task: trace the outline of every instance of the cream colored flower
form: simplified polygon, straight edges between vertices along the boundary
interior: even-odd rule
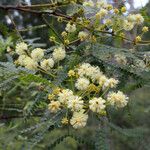
[[[78,75],[82,77],[82,76],[86,75],[89,71],[89,68],[92,66],[88,63],[84,63],[78,68],[77,72],[78,70]]]
[[[134,23],[130,22],[126,20],[124,20],[123,27],[124,30],[129,31],[133,29],[134,27]]]
[[[82,41],[86,40],[88,37],[88,33],[84,31],[80,31],[78,35],[78,38]]]
[[[146,26],[145,25],[142,29],[143,32],[148,32],[149,30],[150,29]]]
[[[107,4],[107,1],[105,0],[101,0],[96,2],[96,7],[99,8],[106,8]]]
[[[65,30],[70,33],[73,32],[77,31],[76,30],[76,25],[75,24],[71,24],[70,21],[66,26]]]
[[[38,61],[39,61],[44,57],[44,53],[43,49],[39,48],[34,49],[31,53],[31,56],[33,60]]]
[[[127,96],[122,93],[124,92],[119,91],[117,92],[112,92],[108,94],[107,99],[109,104],[117,108],[121,108],[126,106],[128,102],[127,99],[128,101],[128,97]]]
[[[88,115],[84,113],[84,110],[83,110],[79,112],[74,112],[72,118],[71,117],[70,123],[73,127],[74,128],[76,129],[85,127],[86,123],[87,123]]]
[[[59,48],[55,48],[53,53],[52,54],[55,61],[59,61],[64,59],[66,56],[66,52],[64,48],[62,47],[57,47]]]
[[[104,82],[103,89],[112,88],[116,87],[116,86],[119,82],[119,81],[113,78],[108,79],[105,83]]]
[[[93,110],[91,111],[99,113],[104,110],[106,106],[105,107],[105,103],[106,101],[100,97],[98,98],[94,97],[96,98],[91,99],[89,102],[89,106],[90,110]]]
[[[88,1],[83,2],[83,6],[94,7],[94,2],[92,0],[88,0]]]
[[[66,105],[67,104],[69,99],[72,99],[70,98],[74,96],[72,91],[68,89],[63,89],[58,95],[58,99],[61,103]]]
[[[144,19],[142,15],[140,14],[136,14],[135,16],[135,20],[137,24],[142,24],[144,21]]]
[[[28,45],[26,43],[22,42],[20,44],[19,42],[16,46],[16,49],[15,50],[17,54],[22,55],[27,53],[25,52],[28,48]]]
[[[97,14],[96,12],[96,17],[97,19],[101,19],[105,17],[108,13],[109,12],[105,9],[101,9]]]
[[[18,58],[18,63],[22,66],[26,65],[25,64],[24,61],[27,56],[25,55],[20,55]]]
[[[79,90],[86,90],[88,87],[90,83],[90,82],[87,78],[83,77],[79,77],[81,78],[78,78],[75,84],[75,87]]]
[[[104,75],[102,75],[99,79],[99,85],[102,87],[105,83],[106,81],[107,83],[108,78]]]
[[[45,59],[40,63],[42,68],[45,70],[49,70],[54,67],[54,60],[51,58],[47,59]]]
[[[80,111],[83,107],[83,99],[82,101],[81,97],[76,96],[72,96],[72,98],[71,96],[68,102],[68,108],[69,108],[73,111]]]
[[[59,110],[60,110],[60,102],[58,101],[51,101],[51,102],[48,106],[48,110],[49,108],[50,112],[55,113]]]
[[[68,75],[70,77],[76,76],[75,75],[75,71],[73,70],[69,70]]]
[[[26,68],[32,70],[36,70],[38,65],[38,63],[31,58],[30,57],[26,57],[24,60],[25,69]]]

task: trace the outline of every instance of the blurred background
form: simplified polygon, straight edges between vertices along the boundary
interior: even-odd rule
[[[112,113],[112,117],[115,123],[121,127],[128,127],[132,128],[136,127],[149,128],[150,126],[150,86],[144,86],[129,93],[130,100],[129,111],[123,111],[117,112]],[[11,11],[11,16],[15,22],[19,31],[20,29],[22,37],[32,43],[34,40],[39,43],[40,46],[46,47],[50,47],[52,43],[49,43],[49,36],[51,35],[51,31],[44,26],[43,21],[36,16],[32,16],[26,13],[21,13],[17,11]],[[113,140],[111,143],[111,150],[150,150],[150,135],[148,130],[146,136],[138,138],[129,137],[121,136],[120,134],[112,133]],[[113,4],[116,8],[117,6],[122,4],[126,6],[129,12],[141,12],[144,16],[147,15],[145,25],[150,27],[150,4],[149,0],[110,0],[109,2]],[[4,52],[6,53],[7,42],[9,43],[11,40],[7,37],[15,36],[12,31],[11,36],[7,34],[7,31],[11,31],[15,29],[14,28],[12,22],[6,13],[0,10],[0,60],[5,60]],[[84,145],[84,147],[79,145],[76,141],[70,138],[66,138],[66,140],[57,146],[54,150],[75,150],[79,149],[91,150]],[[17,4],[28,5],[42,3],[48,3],[54,0],[0,0],[0,5],[19,5]],[[60,129],[50,136],[46,137],[46,142],[61,134]],[[22,31],[26,28],[30,29],[28,28],[39,25],[44,27],[35,29],[36,30]],[[14,149],[18,147],[19,143],[16,142],[16,145],[13,145],[13,143],[9,143],[8,149]],[[144,37],[145,41],[150,39],[150,31]],[[145,46],[147,47],[142,47],[142,50],[150,50],[150,46]],[[58,31],[61,29],[61,25],[56,24],[56,28]],[[1,146],[5,143],[0,139]],[[42,146],[35,149],[42,149]],[[3,135],[0,131],[0,137]],[[89,134],[85,132],[84,135]],[[0,146],[0,149],[6,148],[2,148]],[[5,41],[5,45],[3,44]],[[0,99],[2,98],[0,95]],[[8,136],[10,136],[8,132]],[[41,145],[45,143],[43,142]],[[12,97],[9,98],[13,99]]]

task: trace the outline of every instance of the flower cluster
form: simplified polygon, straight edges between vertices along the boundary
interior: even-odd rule
[[[87,123],[88,117],[88,112],[90,111],[99,115],[105,115],[106,113],[106,107],[111,106],[115,107],[116,108],[121,108],[126,106],[128,102],[128,97],[121,92],[121,91],[116,92],[110,91],[112,92],[108,92],[112,89],[115,88],[118,83],[118,80],[111,78],[106,77],[100,70],[101,69],[97,66],[93,66],[88,63],[82,63],[82,64],[74,68],[74,70],[69,70],[68,75],[69,80],[67,80],[67,86],[71,85],[70,88],[65,88],[61,87],[61,88],[58,87],[53,89],[52,93],[48,95],[48,99],[50,100],[48,107],[50,111],[50,112],[55,113],[61,109],[66,109],[68,113],[67,117],[64,117],[61,122],[65,125],[68,124],[72,125],[75,129],[84,127]],[[71,116],[69,115],[72,114]]]
[[[30,51],[28,45],[26,43],[22,42],[16,45],[16,47],[15,51],[19,56],[16,62],[18,64],[25,67],[26,68],[32,70],[37,70],[38,68],[42,69],[46,71],[48,71],[53,68],[55,63],[62,60],[66,57],[66,52],[64,47],[62,46],[55,48],[51,56],[48,57],[50,58],[46,58],[46,56],[44,56],[44,50],[40,48],[36,48]]]
[[[118,33],[126,31],[131,31],[134,27],[142,25],[144,21],[144,17],[140,14],[133,14],[127,11],[126,7],[117,8],[110,4],[105,0],[101,0],[96,2],[94,2],[91,0],[87,0],[83,2],[84,10],[85,13],[87,17],[87,19],[92,19],[93,21],[91,22],[94,27],[94,29],[101,32],[109,29],[112,31],[113,28],[113,33]],[[146,26],[142,28],[142,31],[143,33],[148,32],[148,26],[147,28]],[[137,43],[141,41],[141,37],[140,36],[136,39],[135,37],[135,42]],[[95,23],[92,22],[94,21]],[[140,37],[140,41],[139,39]]]

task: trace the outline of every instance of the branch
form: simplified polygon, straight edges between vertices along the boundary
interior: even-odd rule
[[[5,11],[14,10],[21,11],[22,12],[31,13],[37,15],[41,15],[46,14],[58,17],[62,17],[70,20],[71,19],[73,18],[70,16],[65,15],[57,12],[55,11],[50,12],[48,11],[44,11],[32,10],[26,6],[27,7],[21,6],[6,6],[0,5],[0,9]]]

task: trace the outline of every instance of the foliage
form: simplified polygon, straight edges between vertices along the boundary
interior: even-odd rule
[[[3,22],[0,25],[0,56],[1,60],[0,65],[0,149],[34,149],[38,150],[45,149],[69,149],[110,150],[108,149],[122,150],[127,149],[148,150],[150,146],[148,140],[150,132],[148,119],[149,117],[149,103],[147,100],[149,96],[149,90],[146,100],[140,101],[144,96],[144,91],[150,89],[150,80],[149,76],[150,70],[150,61],[149,42],[145,38],[148,34],[149,18],[147,14],[148,10],[145,8],[140,11],[143,16],[130,13],[126,15],[126,8],[122,5],[117,7],[109,4],[105,4],[100,3],[96,5],[91,1],[82,2],[82,0],[74,1],[58,1],[49,1],[45,4],[37,1],[31,5],[16,5],[8,6],[0,5],[0,11],[6,13],[12,24],[11,28]],[[74,95],[82,98],[84,105],[82,110],[75,110],[74,106],[61,102],[59,94],[67,89],[72,90]],[[121,98],[120,103],[112,102],[111,92],[115,90],[122,91],[129,96],[128,97],[121,92]],[[10,11],[16,11],[23,19],[20,25],[18,20]],[[105,103],[92,106],[94,98],[100,99]],[[80,123],[71,123],[75,118],[74,113],[81,113],[77,119]],[[77,84],[79,79],[84,77],[91,83],[89,84],[84,79],[84,84]],[[85,73],[81,68],[83,64],[90,65]],[[105,84],[101,83],[101,77],[105,77]],[[32,16],[31,26],[26,26]],[[5,15],[1,12],[0,16],[3,20]],[[133,17],[137,17],[137,20],[129,20]],[[90,85],[94,85],[94,89],[90,90]],[[83,71],[83,76],[79,72],[80,68]],[[58,102],[58,105],[54,105],[53,102]],[[146,26],[144,26],[143,17],[145,21]],[[25,27],[20,29],[18,25]],[[17,2],[12,0],[12,4]],[[112,78],[112,84],[109,83]],[[86,89],[83,89],[87,83]],[[105,108],[99,108],[100,105]],[[85,118],[88,114],[88,120]],[[117,96],[118,92],[114,92]],[[124,24],[121,23],[125,20]]]

